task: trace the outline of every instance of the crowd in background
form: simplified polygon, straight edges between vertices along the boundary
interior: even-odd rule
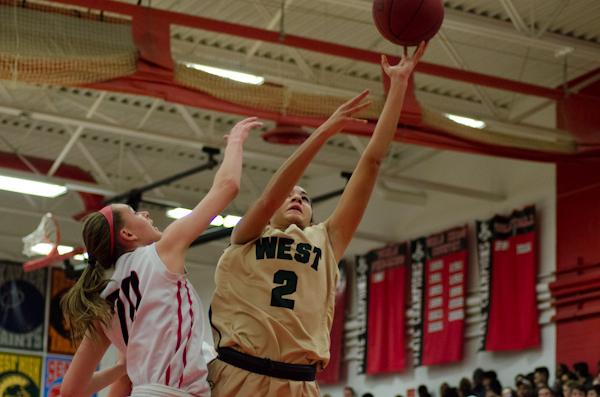
[[[417,390],[416,397],[600,397],[600,360],[597,365],[595,378],[589,369],[588,364],[584,362],[575,363],[571,369],[566,365],[561,363],[557,364],[554,382],[550,384],[550,374],[547,367],[537,367],[532,373],[515,375],[513,386],[502,385],[494,370],[485,371],[479,368],[474,371],[472,378],[462,378],[458,386],[453,386],[446,383],[441,384],[438,393],[430,392],[427,385],[420,385]],[[360,397],[351,386],[344,387],[343,397]],[[384,397],[368,392],[361,395],[361,397]],[[326,394],[322,397],[337,397]],[[398,393],[395,397],[404,397]]]

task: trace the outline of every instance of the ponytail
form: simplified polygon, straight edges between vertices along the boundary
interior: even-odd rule
[[[97,337],[101,332],[100,326],[109,326],[113,313],[113,307],[100,295],[111,280],[106,277],[106,271],[113,268],[120,251],[114,231],[121,230],[121,219],[118,212],[111,213],[114,224],[110,226],[108,217],[100,212],[95,212],[85,220],[82,232],[89,259],[88,265],[76,283],[65,295],[61,300],[61,304],[64,315],[71,332],[72,342],[79,343],[87,333],[93,338]],[[112,253],[113,249],[116,253]]]

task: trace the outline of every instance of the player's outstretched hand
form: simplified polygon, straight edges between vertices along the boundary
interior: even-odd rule
[[[254,127],[260,127],[264,124],[262,122],[258,121],[258,117],[249,117],[238,122],[231,130],[229,134],[225,135],[225,139],[228,144],[233,142],[237,142],[244,143],[250,132]]]
[[[386,56],[382,54],[381,64],[384,72],[392,79],[401,79],[406,80],[410,75],[424,53],[427,47],[427,42],[421,42],[410,57],[406,47],[404,49],[404,54],[397,65],[391,66],[388,61]]]
[[[366,120],[354,117],[357,114],[371,105],[371,101],[365,100],[369,94],[369,90],[364,90],[364,91],[341,105],[329,118],[325,123],[328,126],[327,130],[336,133],[342,130],[347,125],[352,122],[358,122],[365,123],[368,121]]]

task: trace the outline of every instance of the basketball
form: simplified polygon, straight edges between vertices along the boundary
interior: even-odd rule
[[[416,46],[422,41],[428,41],[437,33],[443,21],[444,15],[444,9],[442,0],[374,0],[373,5],[373,18],[376,26],[381,35],[388,40],[396,44],[404,46]]]

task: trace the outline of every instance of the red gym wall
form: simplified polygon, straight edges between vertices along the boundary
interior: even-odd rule
[[[571,160],[557,163],[556,173],[557,177],[557,272],[556,281],[550,286],[557,310],[556,316],[557,334],[557,361],[569,364],[579,361],[587,361],[593,374],[596,370],[596,364],[600,358],[600,338],[597,333],[600,328],[600,160]],[[591,109],[591,104],[587,104],[587,112],[580,112],[574,122],[585,126],[582,130],[587,137],[586,141],[596,141],[600,136],[599,109]],[[565,117],[568,109],[558,106],[558,127],[566,128]],[[582,90],[582,92],[598,95],[600,91],[600,84],[596,83]]]

